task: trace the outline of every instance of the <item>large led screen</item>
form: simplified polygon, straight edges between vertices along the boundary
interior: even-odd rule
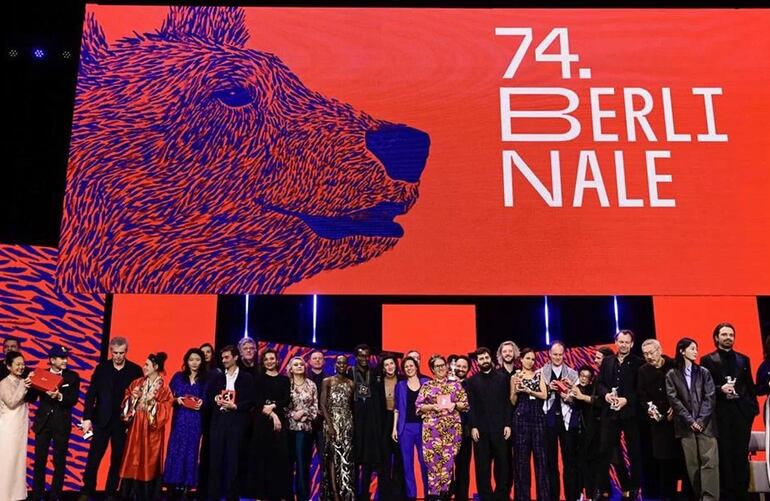
[[[84,292],[167,293],[564,294],[770,294],[770,139],[768,120],[770,108],[770,10],[505,10],[421,9],[201,8],[91,5],[87,7],[80,61],[61,239],[58,284],[66,290]]]

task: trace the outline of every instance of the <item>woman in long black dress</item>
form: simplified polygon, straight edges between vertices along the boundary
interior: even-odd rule
[[[290,382],[288,377],[279,374],[279,365],[276,350],[268,349],[262,353],[261,362],[262,372],[256,377],[256,401],[255,424],[250,448],[251,464],[249,474],[252,484],[249,496],[265,501],[272,500],[284,500],[292,498],[291,475],[288,434],[288,424],[285,414],[285,409],[290,401]]]

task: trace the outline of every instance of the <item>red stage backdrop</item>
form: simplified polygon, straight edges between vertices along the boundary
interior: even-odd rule
[[[69,291],[176,293],[641,294],[767,294],[770,290],[770,237],[764,229],[770,226],[770,147],[768,143],[770,15],[768,10],[550,10],[195,8],[90,5],[87,10],[73,127],[61,245],[59,284]]]

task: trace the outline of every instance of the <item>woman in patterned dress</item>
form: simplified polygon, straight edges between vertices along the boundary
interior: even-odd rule
[[[515,489],[515,501],[529,501],[531,490],[530,459],[534,455],[537,501],[550,500],[550,492],[546,467],[546,459],[544,438],[545,434],[545,416],[542,410],[543,401],[547,396],[547,388],[539,370],[535,372],[535,352],[529,348],[523,348],[520,353],[522,367],[511,376],[510,392],[510,401],[514,407],[513,430],[515,457],[514,481]]]
[[[174,397],[175,407],[172,420],[164,471],[164,482],[169,485],[169,490],[175,491],[179,494],[190,491],[198,485],[198,458],[202,432],[202,405],[205,395],[204,391],[207,373],[204,352],[197,348],[191,348],[186,353],[183,359],[182,371],[176,372],[169,382],[169,387]],[[184,399],[187,395],[198,398],[197,408],[189,408],[184,405]]]
[[[424,383],[419,392],[416,403],[416,407],[423,420],[422,435],[423,456],[428,472],[428,484],[426,500],[450,500],[450,487],[455,458],[459,450],[462,438],[462,429],[460,411],[468,410],[468,399],[466,393],[458,381],[448,381],[448,366],[445,358],[440,355],[433,355],[428,362],[435,379]]]
[[[165,449],[165,427],[171,416],[173,396],[162,376],[167,355],[163,352],[149,355],[143,367],[144,376],[133,381],[126,390],[122,406],[121,418],[129,423],[120,473],[123,498],[154,500],[160,498],[163,460]]]
[[[321,405],[325,419],[324,423],[325,443],[325,459],[323,463],[326,467],[324,474],[321,497],[322,501],[354,501],[355,494],[353,474],[354,470],[353,457],[353,422],[352,407],[353,383],[346,375],[348,368],[348,362],[346,356],[338,355],[335,360],[335,376],[325,378],[322,383]]]
[[[306,377],[306,363],[301,357],[293,357],[287,365],[287,375],[290,380],[290,400],[286,410],[286,414],[289,426],[290,447],[295,474],[295,492],[297,501],[307,501],[310,497],[310,465],[312,457],[313,435],[313,422],[318,414],[318,400],[316,387],[314,382]]]

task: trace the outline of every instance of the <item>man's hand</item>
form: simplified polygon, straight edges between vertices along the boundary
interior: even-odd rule
[[[504,440],[508,440],[510,438],[511,434],[511,428],[507,426],[505,428],[504,426],[503,434]]]
[[[267,404],[263,406],[262,413],[268,416],[272,414],[275,408],[275,404]]]
[[[61,400],[62,396],[62,395],[57,389],[52,391],[47,391],[46,394],[50,397],[56,400]]]
[[[735,391],[734,384],[726,383],[720,387],[721,391],[725,394],[727,395],[731,395],[735,393]]]
[[[87,419],[86,419],[82,421],[82,430],[84,434],[87,433],[92,430],[93,426],[92,425],[92,421]]]
[[[479,440],[479,430],[476,428],[472,428],[471,431],[471,437],[474,442],[478,442]]]
[[[617,411],[620,411],[623,407],[627,405],[628,401],[627,398],[623,397],[618,397],[615,406]]]
[[[667,410],[666,419],[668,421],[672,421],[674,417],[674,412],[673,408],[669,408],[668,412]]]
[[[703,427],[696,421],[691,424],[691,428],[694,432],[699,433],[703,431]]]

